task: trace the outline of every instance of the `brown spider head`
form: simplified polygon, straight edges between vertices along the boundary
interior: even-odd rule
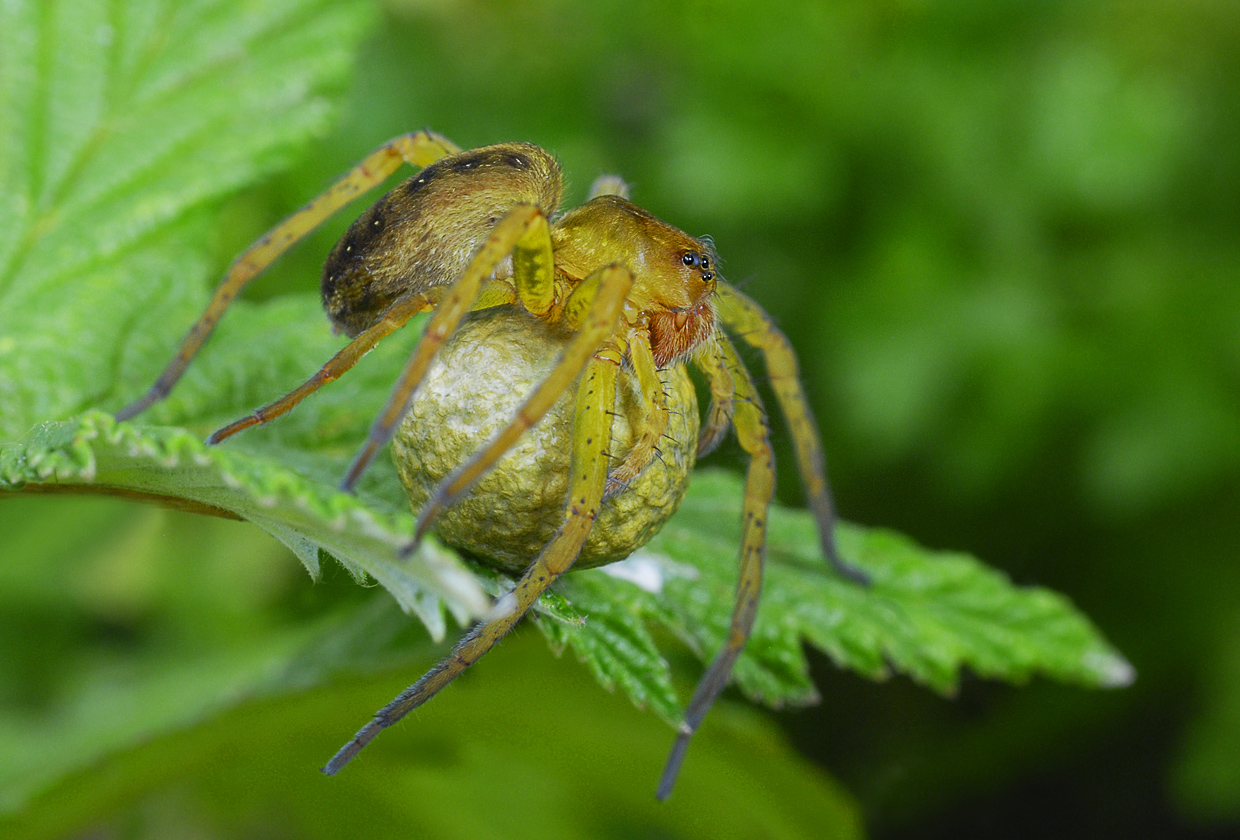
[[[321,290],[325,308],[335,327],[354,337],[372,323],[399,297],[449,283],[458,278],[496,222],[517,203],[534,204],[548,217],[557,210],[563,190],[559,163],[548,153],[530,143],[505,143],[450,155],[429,166],[385,195],[351,225],[325,261]]]
[[[714,250],[709,242],[693,238],[620,196],[602,195],[569,212],[558,222],[554,235],[557,265],[570,276],[582,277],[608,264],[626,265],[634,277],[628,302],[648,320],[656,363],[662,367],[690,352],[713,335],[716,320],[713,299],[718,280]]]

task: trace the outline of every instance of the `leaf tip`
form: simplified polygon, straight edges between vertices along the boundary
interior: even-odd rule
[[[1117,651],[1107,651],[1091,651],[1085,655],[1084,666],[1096,677],[1099,687],[1111,689],[1126,688],[1136,680],[1136,671],[1134,666]]]

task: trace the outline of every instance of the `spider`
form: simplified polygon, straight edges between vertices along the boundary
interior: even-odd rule
[[[729,634],[692,695],[657,790],[660,800],[669,796],[691,737],[727,681],[755,620],[764,563],[767,512],[774,492],[774,462],[766,415],[752,378],[722,326],[760,352],[791,433],[802,483],[817,522],[823,554],[839,572],[862,584],[865,576],[840,559],[833,539],[834,511],[825,476],[824,457],[790,344],[758,305],[721,279],[712,243],[689,236],[630,202],[622,180],[601,177],[587,203],[557,216],[563,188],[559,164],[548,152],[528,143],[507,143],[465,151],[434,132],[420,131],[397,137],[374,151],[321,195],[272,229],[235,260],[209,304],[150,390],[115,416],[126,421],[169,393],[239,291],[287,249],[363,191],[381,183],[406,162],[419,171],[364,212],[348,229],[326,260],[320,290],[331,325],[352,339],[301,387],[210,435],[211,444],[284,413],[320,387],[344,374],[375,345],[420,312],[432,311],[426,330],[341,483],[350,492],[378,450],[392,437],[437,352],[470,312],[509,306],[568,334],[559,359],[501,432],[441,482],[419,512],[413,548],[438,514],[458,500],[564,394],[576,388],[571,437],[571,474],[558,528],[509,593],[458,644],[452,654],[376,714],[322,769],[332,776],[381,731],[432,697],[504,636],[578,557],[606,498],[618,495],[650,465],[669,423],[669,405],[659,371],[690,364],[703,375],[711,397],[696,445],[699,455],[714,449],[731,425],[747,457],[739,578]],[[622,367],[640,391],[638,421],[628,451],[611,464],[612,414]]]

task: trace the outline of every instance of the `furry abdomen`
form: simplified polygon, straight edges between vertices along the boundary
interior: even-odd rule
[[[390,191],[348,228],[325,262],[321,285],[323,305],[335,329],[353,337],[375,323],[396,299],[455,282],[495,224],[517,203],[533,204],[549,217],[559,205],[562,187],[559,165],[549,154],[531,144],[509,143],[463,152],[438,161]]]

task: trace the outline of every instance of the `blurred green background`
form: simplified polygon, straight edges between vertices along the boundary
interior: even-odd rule
[[[299,774],[438,653],[412,629],[407,639],[352,639],[374,655],[347,668],[317,652],[289,679],[287,652],[339,637],[331,619],[385,608],[337,568],[312,585],[290,554],[254,528],[109,501],[23,499],[0,502],[0,741],[14,750],[73,748],[90,759],[19,826],[31,837],[99,830],[102,837],[468,836],[812,836],[815,823],[847,835],[855,805],[871,837],[1236,836],[1240,833],[1240,78],[1240,5],[1226,0],[1019,3],[1003,0],[714,3],[388,1],[364,47],[334,130],[287,173],[228,202],[213,246],[219,266],[385,139],[429,126],[468,146],[515,139],[537,142],[562,157],[574,204],[600,171],[623,173],[639,203],[693,234],[713,236],[727,277],[765,305],[796,345],[825,440],[836,498],[845,519],[900,529],[929,546],[967,550],[1025,582],[1068,593],[1138,668],[1134,687],[1104,694],[1040,683],[1018,689],[971,680],[949,701],[897,679],[879,686],[816,662],[823,705],[775,716],[789,746],[755,710],[725,703],[701,756],[699,780],[661,810],[649,800],[669,731],[591,684],[571,658],[552,660],[535,634],[523,633],[394,737],[389,756],[332,789]],[[340,218],[277,266],[252,292],[256,299],[314,287],[323,256],[349,220]],[[129,713],[135,699],[175,734],[133,743],[101,723]],[[259,673],[244,696],[229,696],[212,674]],[[760,752],[786,775],[729,776]],[[493,752],[468,753],[464,731],[486,731]],[[195,712],[165,698],[188,691],[213,699]],[[801,502],[792,469],[783,469],[780,496]],[[320,686],[321,669],[354,670]],[[777,429],[782,464],[791,464],[787,438]],[[559,687],[527,701],[540,680]],[[730,820],[710,826],[722,798]]]

